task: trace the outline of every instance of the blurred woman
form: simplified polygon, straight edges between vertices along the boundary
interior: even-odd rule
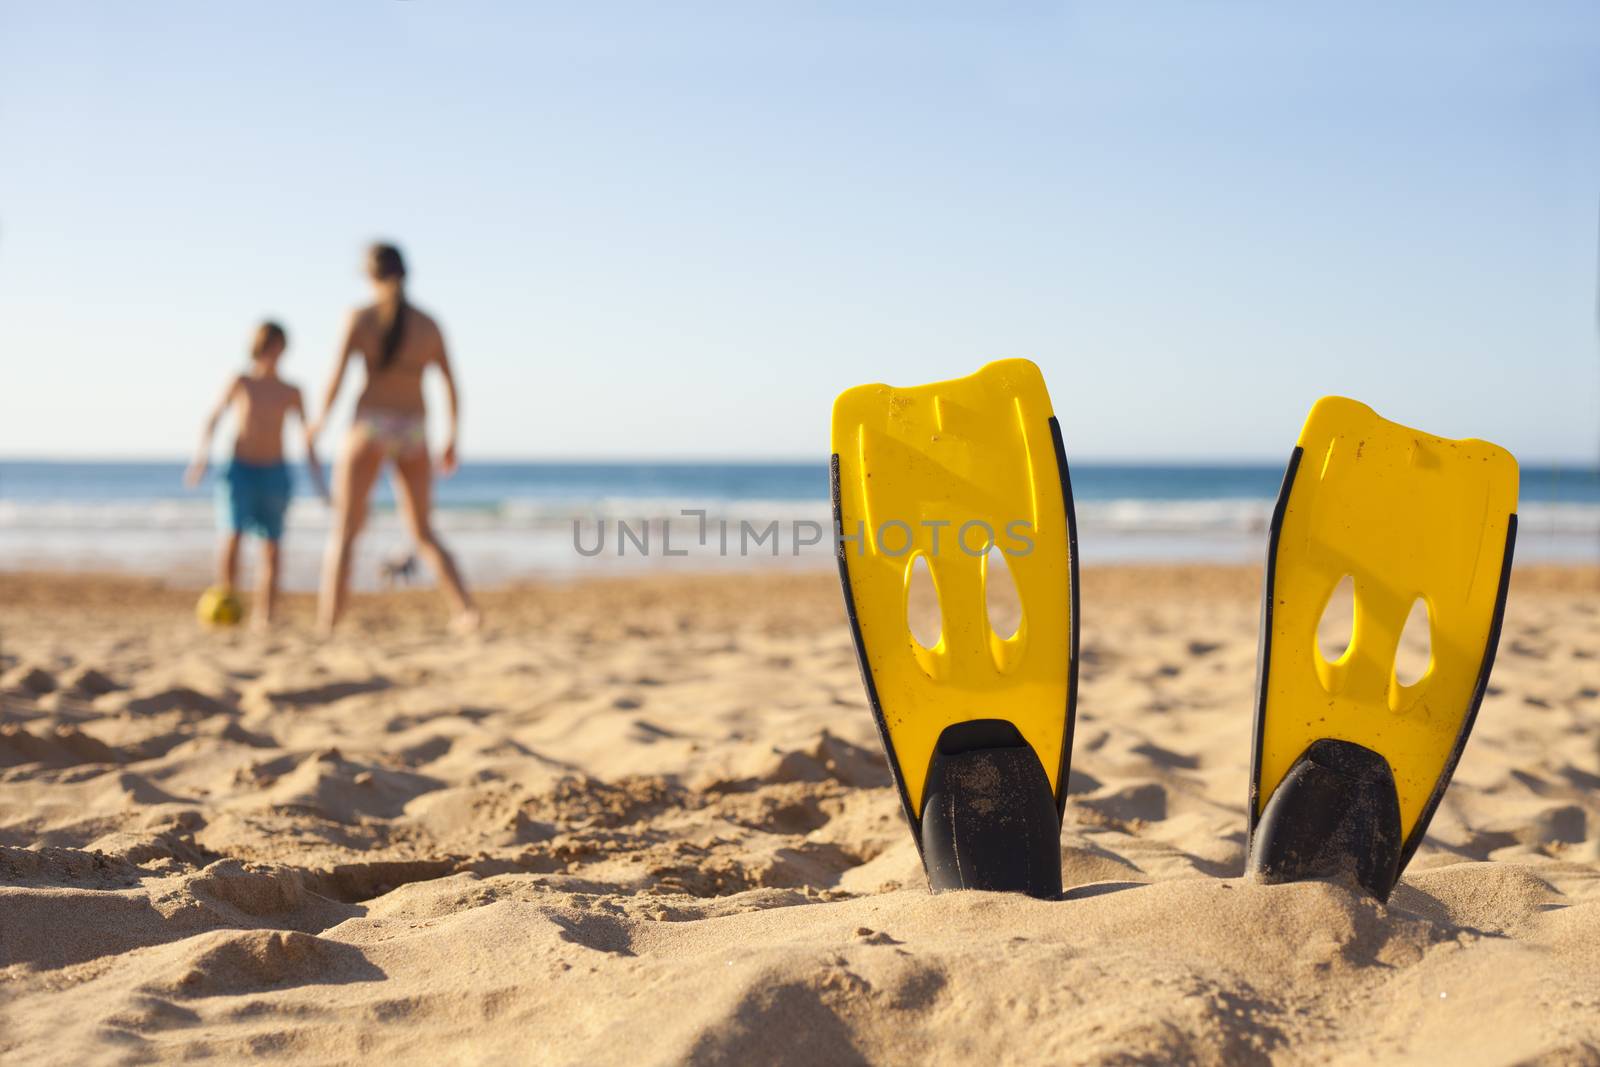
[[[406,268],[399,249],[389,244],[375,244],[369,249],[367,267],[376,301],[353,312],[312,436],[319,433],[337,397],[349,364],[359,354],[365,369],[365,385],[357,403],[354,420],[334,468],[334,522],[325,556],[318,605],[319,625],[325,634],[332,631],[346,607],[353,549],[366,520],[370,493],[385,464],[392,464],[399,506],[419,551],[440,580],[455,613],[454,628],[464,631],[475,629],[480,617],[452,559],[431,527],[432,466],[427,443],[423,375],[432,366],[442,377],[448,402],[448,431],[438,467],[444,476],[457,467],[458,396],[441,329],[434,318],[409,303],[405,293]]]

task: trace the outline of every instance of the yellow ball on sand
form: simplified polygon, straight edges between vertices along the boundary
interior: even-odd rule
[[[214,587],[205,591],[196,606],[197,617],[202,624],[215,627],[226,627],[238,624],[243,619],[243,607],[239,600],[231,590],[219,587]]]

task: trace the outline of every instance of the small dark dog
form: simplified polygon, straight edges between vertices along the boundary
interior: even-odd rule
[[[417,574],[417,560],[413,554],[389,556],[380,563],[381,582],[384,588],[389,589],[400,583],[409,585]]]

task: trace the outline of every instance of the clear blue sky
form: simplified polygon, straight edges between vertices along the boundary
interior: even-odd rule
[[[1315,397],[1340,391],[1432,432],[1493,438],[1525,458],[1593,458],[1600,438],[1600,366],[1595,303],[1600,167],[1600,8],[1593,3],[1364,5],[1174,4],[464,4],[427,0],[328,4],[0,3],[0,455],[180,456],[261,315],[280,316],[292,334],[285,374],[321,390],[344,309],[365,296],[359,256],[367,239],[393,236],[412,259],[412,297],[444,320],[464,386],[467,457],[816,457],[825,452],[832,396],[863,380],[909,384],[966,373],[990,358],[1025,354],[1042,364],[1074,458],[1282,458]]]

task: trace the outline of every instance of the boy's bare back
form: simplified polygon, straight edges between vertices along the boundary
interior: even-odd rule
[[[283,433],[286,417],[291,410],[303,417],[303,402],[298,388],[278,377],[241,374],[234,380],[229,396],[238,427],[234,456],[245,462],[259,464],[278,463],[284,459]]]

